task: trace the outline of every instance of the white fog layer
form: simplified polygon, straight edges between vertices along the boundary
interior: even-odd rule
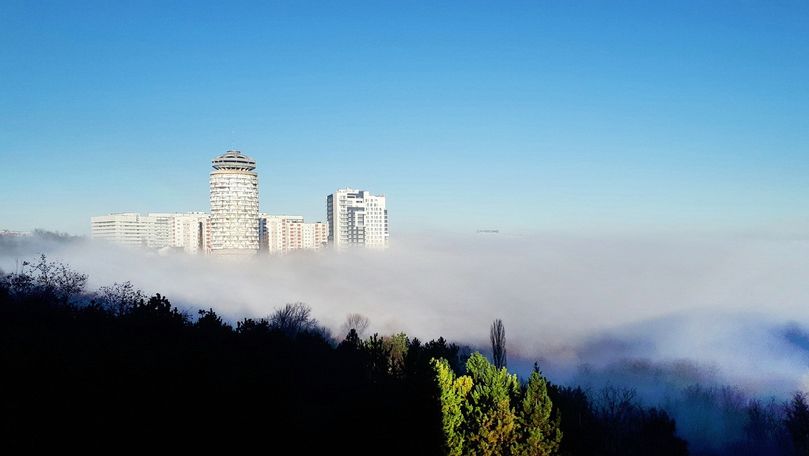
[[[460,238],[440,237],[399,239],[386,251],[363,250],[260,256],[240,261],[209,256],[166,255],[87,241],[49,242],[35,238],[0,243],[0,268],[11,273],[18,263],[43,253],[89,275],[88,290],[128,280],[147,293],[161,293],[182,309],[212,308],[231,321],[244,317],[263,317],[282,304],[301,301],[309,305],[317,319],[336,334],[348,313],[360,313],[370,318],[372,332],[386,334],[403,331],[422,340],[440,337],[485,348],[492,319],[501,318],[506,326],[510,359],[514,364],[540,362],[549,377],[571,382],[582,365],[607,373],[615,363],[643,360],[687,381],[715,380],[735,384],[753,393],[784,394],[809,386],[809,338],[804,331],[809,318],[809,242],[797,240],[629,238],[623,237],[590,238],[543,235],[516,237],[483,235]]]

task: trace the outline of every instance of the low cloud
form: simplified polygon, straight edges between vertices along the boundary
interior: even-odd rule
[[[388,251],[306,252],[278,257],[262,256],[245,260],[177,254],[165,255],[83,240],[45,239],[41,236],[0,242],[0,268],[10,272],[21,261],[43,253],[89,275],[90,289],[128,280],[148,293],[161,292],[183,309],[212,308],[232,320],[266,315],[284,303],[302,301],[311,306],[317,319],[337,332],[348,313],[360,313],[370,318],[372,332],[389,333],[402,331],[422,339],[440,337],[485,348],[492,319],[502,318],[506,327],[510,360],[523,371],[538,360],[550,378],[565,382],[630,380],[641,386],[640,378],[663,379],[673,387],[700,381],[728,382],[752,393],[785,395],[796,389],[809,389],[809,337],[803,326],[809,319],[809,242],[800,240],[593,237],[479,235],[462,237],[440,236],[399,238]]]

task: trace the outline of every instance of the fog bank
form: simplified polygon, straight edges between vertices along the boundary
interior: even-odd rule
[[[148,293],[161,292],[181,309],[212,308],[232,320],[247,316],[264,316],[287,302],[306,302],[320,321],[336,332],[349,312],[362,313],[371,320],[371,330],[385,334],[400,331],[426,340],[441,336],[457,342],[486,346],[490,321],[502,317],[507,331],[509,356],[521,368],[538,359],[548,375],[561,381],[581,381],[583,368],[593,380],[598,372],[613,380],[619,375],[664,379],[675,384],[706,380],[733,383],[748,391],[781,394],[809,387],[809,340],[803,327],[809,320],[809,242],[800,240],[639,237],[606,237],[469,235],[460,237],[441,236],[398,238],[388,251],[309,252],[238,260],[180,254],[164,255],[83,240],[7,239],[0,242],[0,269],[13,272],[18,260],[31,259],[41,252],[89,275],[89,289],[127,280]]]

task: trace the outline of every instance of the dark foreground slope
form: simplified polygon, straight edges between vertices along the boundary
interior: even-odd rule
[[[18,443],[37,445],[57,434],[74,443],[93,446],[111,442],[199,443],[207,441],[240,442],[259,441],[269,449],[294,448],[297,453],[314,453],[326,447],[337,453],[364,454],[434,454],[440,446],[440,411],[436,402],[429,359],[434,356],[457,360],[457,349],[441,340],[427,344],[410,343],[407,363],[392,369],[380,343],[376,350],[353,335],[337,346],[319,329],[298,323],[285,328],[266,320],[240,322],[234,330],[209,311],[193,323],[179,312],[158,295],[119,315],[95,305],[66,306],[32,296],[22,300],[3,299],[0,308],[0,364],[2,368],[4,436]]]
[[[403,334],[361,339],[353,329],[339,342],[312,318],[306,305],[288,305],[262,320],[244,319],[232,327],[210,310],[193,318],[180,312],[159,294],[147,299],[127,283],[104,288],[89,296],[84,290],[86,276],[43,258],[21,272],[0,276],[0,400],[2,444],[36,448],[44,445],[113,452],[143,447],[153,453],[166,447],[209,450],[225,444],[230,452],[242,447],[283,454],[447,454],[447,416],[432,359],[445,359],[454,375],[464,375],[469,352],[440,338],[424,344]],[[616,390],[598,404],[584,390],[548,385],[553,420],[560,419],[561,455],[687,455],[686,443],[676,436],[676,424],[664,411],[642,407]],[[499,423],[486,423],[501,404],[486,404],[490,379],[480,378],[479,401],[463,413],[497,430]],[[475,426],[456,431],[480,443],[484,437]],[[517,400],[510,407],[522,407]]]

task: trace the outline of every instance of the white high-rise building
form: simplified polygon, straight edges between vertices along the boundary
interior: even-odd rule
[[[146,246],[152,248],[172,247],[174,234],[173,230],[174,218],[181,215],[181,213],[150,213],[143,219],[147,227],[147,233]]]
[[[139,246],[159,249],[168,247],[181,248],[190,253],[205,253],[208,249],[208,214],[199,212],[195,213],[150,213],[145,215],[136,213],[120,213],[91,217],[91,238],[99,239],[131,246]]]
[[[380,248],[384,248],[388,246],[389,231],[388,226],[388,213],[386,207],[386,199],[384,195],[378,196],[366,191],[346,188],[327,196],[327,216],[329,228],[329,241],[336,247],[362,246]]]
[[[327,243],[327,225],[321,222],[311,223],[305,223],[302,216],[260,214],[260,249],[271,254],[280,253],[287,253],[293,250],[306,249],[319,249]]]
[[[181,214],[173,218],[173,238],[172,247],[182,248],[185,252],[193,254],[208,253],[210,250],[210,220],[207,213],[199,212]]]
[[[300,226],[303,222],[303,216],[278,215],[260,214],[260,229],[261,249],[271,254],[278,253],[283,253],[290,250],[290,245],[297,240],[300,234]]]
[[[211,252],[219,255],[236,254],[255,254],[259,248],[259,220],[258,179],[255,170],[256,164],[254,160],[238,151],[231,150],[211,161],[214,169],[210,174],[210,201],[211,209],[210,216]]]
[[[301,249],[312,249],[317,250],[328,244],[328,223],[315,222],[313,223],[302,223],[301,242]]]
[[[91,217],[91,237],[94,239],[99,239],[131,246],[147,246],[147,242],[149,238],[152,225],[148,216],[136,213],[118,213]]]

